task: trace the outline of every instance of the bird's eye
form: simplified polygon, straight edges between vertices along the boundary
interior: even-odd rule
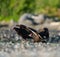
[[[46,38],[46,36],[43,37]]]

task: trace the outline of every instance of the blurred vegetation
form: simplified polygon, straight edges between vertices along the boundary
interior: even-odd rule
[[[49,15],[56,16],[60,17],[60,0],[0,0],[0,21],[4,20],[8,21],[12,19],[15,21],[19,20],[17,19],[22,15],[20,14],[27,13],[38,13],[36,14],[41,13],[43,13]]]

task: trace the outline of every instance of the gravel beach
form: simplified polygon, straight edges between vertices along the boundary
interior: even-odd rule
[[[50,33],[49,37],[50,35],[49,40],[47,44],[43,43],[39,42],[41,43],[31,43],[30,41],[26,42],[22,41],[20,36],[17,35],[15,31],[8,27],[1,27],[0,30],[0,57],[60,57],[60,43],[59,45],[60,41],[60,31],[55,31],[49,30],[49,35]]]

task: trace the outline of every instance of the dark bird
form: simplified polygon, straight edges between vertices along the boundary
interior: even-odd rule
[[[18,35],[20,35],[24,40],[27,40],[27,39],[33,39],[34,42],[43,42],[44,41],[43,34],[44,36],[49,37],[45,34],[46,31],[44,30],[44,32],[42,33],[42,31],[38,32],[35,29],[28,27],[24,25],[17,25],[14,27],[14,30],[17,32]],[[44,28],[44,29],[46,29]],[[49,35],[49,34],[47,33]],[[42,34],[41,33],[42,33]],[[40,35],[41,34],[41,35]]]
[[[42,28],[44,29],[39,29],[39,31],[38,32],[41,37],[47,42],[49,39],[49,32],[48,28]]]

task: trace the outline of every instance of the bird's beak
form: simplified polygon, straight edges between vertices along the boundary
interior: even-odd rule
[[[21,27],[18,25],[17,25],[12,28],[15,29],[15,28],[18,29]]]

